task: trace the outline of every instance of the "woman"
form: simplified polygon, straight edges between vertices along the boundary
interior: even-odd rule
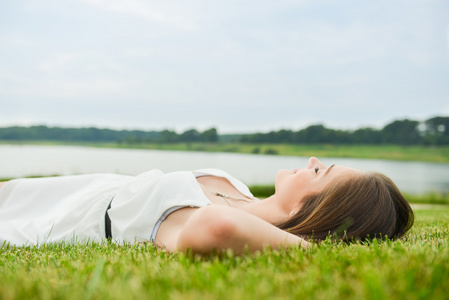
[[[243,183],[223,171],[210,169],[191,172],[177,172],[165,174],[157,170],[150,171],[135,177],[109,174],[101,174],[13,180],[0,186],[0,243],[19,246],[63,241],[74,242],[100,241],[110,238],[120,243],[151,241],[169,251],[185,251],[189,249],[195,253],[206,254],[216,250],[232,249],[235,253],[254,252],[268,246],[274,248],[296,245],[306,248],[310,240],[324,240],[329,234],[348,240],[363,240],[369,237],[379,237],[400,238],[413,225],[413,213],[408,203],[390,179],[378,173],[366,174],[358,170],[337,165],[327,166],[312,156],[305,169],[280,170],[275,179],[275,195],[261,201],[255,198]]]

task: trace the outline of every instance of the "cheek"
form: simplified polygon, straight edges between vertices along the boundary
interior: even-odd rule
[[[320,189],[321,182],[317,181],[317,179],[314,174],[304,173],[298,175],[301,175],[296,177],[293,183],[294,189],[292,189],[295,194],[300,198],[302,199],[304,197],[314,193],[319,192],[321,188]]]

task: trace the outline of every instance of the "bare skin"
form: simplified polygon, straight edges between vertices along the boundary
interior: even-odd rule
[[[302,199],[309,194],[322,190],[325,186],[335,178],[343,176],[350,176],[361,171],[341,166],[327,166],[312,156],[305,169],[280,170],[275,182],[276,194],[262,201],[250,203],[241,200],[229,199],[231,208],[222,197],[215,196],[216,191],[237,199],[245,197],[224,178],[210,176],[202,177],[197,179],[204,193],[214,205],[197,208],[186,208],[178,210],[169,215],[162,223],[156,238],[156,243],[170,251],[191,249],[194,253],[205,254],[209,253],[214,249],[233,249],[236,253],[240,253],[247,249],[251,252],[260,250],[267,246],[275,248],[299,244],[306,249],[309,243],[296,236],[271,225],[285,220],[302,208]]]
[[[232,249],[237,253],[242,253],[246,246],[251,253],[269,245],[274,248],[281,246],[301,244],[305,249],[308,243],[298,237],[281,230],[271,224],[289,216],[287,212],[281,211],[275,201],[265,200],[260,202],[247,198],[241,193],[225,178],[210,176],[204,176],[197,179],[205,195],[214,205],[198,208],[184,208],[171,213],[162,223],[158,231],[155,243],[169,251],[179,250],[184,251],[189,248],[198,253],[207,253],[214,249]],[[233,198],[252,200],[250,203],[240,200],[228,199],[232,207],[221,197],[214,194],[218,191]]]
[[[175,250],[177,247],[177,243],[180,233],[184,226],[184,225],[191,216],[198,208],[189,208],[180,209],[172,213],[164,220],[159,228],[156,238],[156,243],[161,246],[165,246],[168,250]],[[216,191],[237,199],[246,199],[254,202],[254,200],[248,198],[241,193],[230,184],[229,181],[224,178],[211,176],[205,176],[197,178],[201,188],[206,196],[214,205],[229,206],[229,204],[221,197],[215,195]],[[232,206],[237,209],[244,210],[244,206],[248,206],[248,202],[230,199],[228,199]]]

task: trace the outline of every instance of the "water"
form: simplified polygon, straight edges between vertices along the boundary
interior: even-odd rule
[[[215,168],[222,169],[232,174],[247,184],[273,184],[278,169],[289,169],[306,167],[308,157],[299,157],[222,153],[192,152],[152,150],[118,149],[79,147],[73,146],[34,146],[0,145],[0,178],[6,178],[36,175],[61,175],[108,172],[133,175],[156,168],[166,172],[207,168]],[[358,159],[334,158],[321,158],[325,164],[337,164],[355,168],[365,171],[379,171],[392,178],[403,192],[414,194],[421,194],[430,192],[449,193],[449,164]]]

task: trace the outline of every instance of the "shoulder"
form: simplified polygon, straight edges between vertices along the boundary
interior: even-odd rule
[[[185,224],[179,235],[177,243],[177,249],[185,252],[188,248],[195,253],[206,254],[215,250],[226,249],[235,249],[233,240],[238,237],[239,227],[245,222],[245,218],[251,215],[232,208],[219,205],[209,205],[196,210]]]
[[[266,221],[246,212],[229,207],[217,205],[210,205],[198,209],[189,219],[183,227],[178,238],[177,245],[177,249],[181,251],[187,251],[188,248],[194,253],[203,254],[230,249],[239,254],[243,253],[247,251],[253,252],[261,250],[266,247],[277,248],[292,245],[300,245],[307,248],[307,242],[298,237],[284,231],[267,222]]]
[[[219,205],[209,205],[199,208],[193,213],[183,227],[179,241],[181,244],[187,242],[190,244],[197,242],[215,245],[217,239],[223,238],[224,236],[232,234],[235,229],[236,223],[235,221],[237,210]]]

